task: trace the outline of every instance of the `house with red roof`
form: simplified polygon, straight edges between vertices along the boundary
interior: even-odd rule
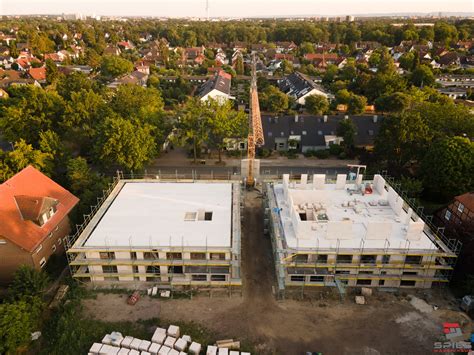
[[[14,274],[18,267],[22,265],[28,265],[37,269],[42,269],[52,255],[64,253],[65,238],[71,231],[68,215],[78,202],[78,198],[33,167],[30,165],[0,185],[0,258],[1,262],[0,273],[0,284],[6,284],[11,281]]]
[[[29,77],[39,82],[40,83],[45,83],[46,81],[46,67],[35,68],[31,67],[30,69],[29,67],[28,73]]]

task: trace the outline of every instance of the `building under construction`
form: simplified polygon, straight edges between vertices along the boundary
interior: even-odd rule
[[[240,263],[240,184],[230,182],[162,182],[150,179],[136,180],[117,179],[106,195],[86,218],[86,223],[78,228],[76,235],[69,238],[67,253],[72,274],[74,278],[84,282],[117,282],[124,286],[127,282],[134,288],[139,283],[148,282],[159,285],[178,286],[241,286]]]
[[[268,223],[272,240],[279,291],[283,292],[289,286],[337,286],[342,293],[346,286],[427,288],[448,282],[461,246],[460,242],[444,238],[440,230],[432,226],[429,218],[425,218],[421,209],[416,209],[411,201],[398,192],[396,184],[391,184],[382,175],[375,175],[372,181],[364,181],[362,175],[352,175],[353,180],[348,180],[346,174],[337,175],[336,179],[330,180],[324,175],[316,174],[309,183],[307,174],[297,181],[290,181],[288,174],[283,176],[283,181],[266,185]]]

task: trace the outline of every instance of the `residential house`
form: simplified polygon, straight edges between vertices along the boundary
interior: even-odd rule
[[[355,146],[369,149],[373,148],[375,138],[379,130],[381,117],[374,115],[352,116],[345,115],[319,116],[308,115],[282,116],[278,116],[262,115],[262,124],[265,137],[265,143],[264,148],[271,150],[284,151],[291,149],[304,153],[308,151],[327,149],[332,144],[340,144],[344,139],[337,136],[337,129],[340,122],[346,119],[352,120],[356,127]]]
[[[227,73],[222,70],[216,73],[216,74],[202,85],[199,91],[198,95],[201,101],[206,101],[211,98],[220,102],[225,102],[225,101],[233,98],[230,93],[231,83],[231,75]]]
[[[305,100],[307,96],[314,95],[320,95],[330,99],[332,98],[332,95],[326,92],[322,87],[317,84],[312,80],[308,78],[304,75],[298,72],[295,72],[282,79],[278,80],[278,84],[281,91],[290,96],[294,97],[297,103],[301,105],[305,105]]]
[[[140,71],[136,70],[129,74],[128,74],[116,79],[109,84],[107,86],[112,89],[116,89],[118,86],[126,84],[137,85],[144,87],[146,87],[147,82],[149,75]]]
[[[33,79],[42,84],[46,83],[46,67],[42,67],[38,68],[29,68],[28,71],[28,76]]]
[[[64,239],[71,232],[68,215],[78,202],[78,198],[33,167],[29,166],[0,185],[0,259],[2,263],[0,270],[0,283],[5,284],[11,281],[16,270],[22,265],[28,265],[37,269],[42,269],[53,254],[60,254],[64,252]]]
[[[447,52],[447,53],[439,57],[438,63],[440,64],[441,68],[455,67],[459,67],[461,63],[460,62],[460,56],[455,52]]]
[[[135,47],[132,42],[128,41],[122,41],[117,43],[118,47],[124,50],[129,50],[129,51],[134,49]]]
[[[278,53],[286,53],[297,49],[299,47],[292,41],[284,41],[280,42],[275,42],[277,54]]]
[[[104,49],[103,54],[105,55],[109,55],[118,56],[122,53],[121,52],[120,48],[116,46],[109,45]]]

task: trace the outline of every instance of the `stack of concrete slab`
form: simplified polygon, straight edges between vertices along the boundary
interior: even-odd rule
[[[143,351],[141,352],[145,351],[149,351],[148,350],[151,344],[151,342],[146,340],[142,340],[139,345],[138,350]]]
[[[187,341],[182,338],[178,338],[180,339],[177,339],[174,345],[174,348],[179,351],[185,351],[187,347]]]
[[[155,331],[151,340],[152,340],[153,343],[162,344],[163,344],[167,336],[167,334],[166,329],[158,327]]]
[[[167,333],[168,336],[173,336],[171,337],[178,338],[180,335],[180,331],[179,327],[174,325],[170,325],[168,328]]]
[[[130,348],[135,350],[140,351],[140,349],[139,348],[142,340],[137,338],[134,338],[131,343],[130,346]]]
[[[122,342],[124,338],[120,332],[112,332],[110,335],[111,345],[115,346],[116,347],[120,347]]]
[[[130,346],[132,342],[134,339],[133,337],[129,336],[125,336],[121,343],[121,347],[130,349]]]
[[[130,351],[129,349],[125,348],[121,348],[119,352],[118,351],[118,355],[128,355]]]
[[[99,354],[101,349],[102,345],[101,343],[94,343],[89,350],[89,354]]]
[[[218,348],[218,355],[229,355],[229,349],[227,348]]]
[[[188,353],[194,355],[199,355],[202,347],[201,344],[194,342],[193,341],[189,347],[188,352]]]
[[[239,351],[230,351],[229,355],[239,355]]]
[[[157,355],[159,351],[160,347],[161,349],[161,344],[156,343],[152,342],[148,350],[152,355]]]
[[[216,347],[218,346],[211,346],[211,345],[207,347],[206,355],[217,355],[218,348]]]
[[[167,346],[163,345],[158,352],[158,355],[168,355],[171,350],[171,348]]]
[[[99,352],[100,355],[117,355],[120,350],[120,348],[105,344],[103,344]]]
[[[173,348],[175,343],[177,339],[171,336],[167,336],[165,340],[163,345],[167,346],[171,348]]]
[[[136,350],[132,349],[129,351],[129,355],[140,355],[140,352]]]

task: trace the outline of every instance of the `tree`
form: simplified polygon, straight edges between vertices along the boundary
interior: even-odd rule
[[[235,70],[237,75],[243,75],[244,73],[244,65],[242,56],[238,56],[236,59],[235,66]]]
[[[59,78],[60,74],[55,63],[50,59],[47,59],[45,63],[46,71],[46,82],[50,85],[54,82]]]
[[[21,265],[17,270],[14,275],[14,279],[9,287],[9,294],[12,299],[16,300],[33,297],[42,297],[47,287],[49,282],[49,278],[45,272],[36,270],[30,266],[26,265]]]
[[[413,69],[415,62],[415,55],[412,53],[414,52],[406,52],[408,53],[404,53],[399,59],[400,67],[408,71]]]
[[[353,121],[349,119],[345,119],[341,121],[340,121],[337,127],[337,136],[342,137],[344,141],[344,145],[349,152],[353,148],[355,141],[356,127]]]
[[[221,162],[221,153],[225,145],[225,138],[244,138],[247,134],[248,118],[244,111],[236,111],[232,109],[232,103],[228,101],[226,103],[222,104],[214,100],[208,101],[208,107],[207,107],[209,115],[208,122],[210,129],[210,143],[218,149],[219,162]]]
[[[305,98],[305,106],[307,111],[312,114],[316,115],[320,115],[326,112],[329,108],[329,103],[326,97],[321,95],[311,95]]]
[[[102,75],[109,78],[115,78],[128,73],[133,70],[133,64],[129,61],[118,56],[113,56],[107,55],[102,58],[100,70]]]
[[[410,96],[404,93],[400,92],[396,92],[392,94],[387,94],[383,95],[375,100],[375,107],[377,111],[386,112],[401,112],[407,109],[410,105],[411,101]]]
[[[81,194],[90,186],[94,179],[91,171],[89,167],[85,158],[80,157],[69,159],[67,166],[67,178],[68,178],[71,190],[75,194]]]
[[[189,98],[185,105],[180,110],[178,114],[178,124],[177,122],[178,133],[177,138],[180,143],[191,145],[193,150],[193,158],[195,164],[199,153],[204,142],[208,141],[209,133],[209,118],[207,114],[206,109],[202,102],[197,98]]]
[[[423,179],[424,186],[433,197],[439,200],[445,201],[455,196],[474,189],[474,143],[467,138],[456,136],[457,137],[445,138],[437,141],[432,144],[422,162],[421,169],[421,175]]]
[[[5,168],[1,175],[2,180],[6,180],[29,165],[31,165],[40,170],[47,175],[50,175],[52,171],[52,155],[41,151],[33,149],[32,145],[28,144],[22,139],[14,144],[14,150],[6,154],[3,159],[3,164]]]
[[[55,128],[61,120],[64,113],[64,101],[55,91],[47,91],[31,85],[14,87],[10,89],[10,97],[4,109],[0,111],[0,129],[3,129],[4,136],[10,141],[16,141],[21,138],[31,143],[36,144],[39,139],[39,132]]]
[[[360,114],[364,112],[367,104],[367,99],[363,96],[352,94],[348,102],[348,113],[353,114]]]
[[[139,120],[134,118],[126,119],[116,115],[111,115],[105,119],[99,130],[96,138],[97,142],[95,146],[96,156],[96,160],[110,165],[118,165],[129,170],[141,170],[146,162],[150,161],[157,152],[157,147],[153,135],[154,128],[149,124],[140,122]]]
[[[100,91],[97,83],[91,80],[84,74],[80,72],[74,72],[66,76],[62,76],[58,82],[56,89],[59,95],[63,97],[66,100],[70,100],[73,92],[77,92],[83,90],[94,90],[95,92]]]
[[[163,100],[159,91],[155,88],[144,88],[140,86],[129,84],[131,85],[120,85],[117,89],[111,101],[111,108],[117,113],[123,117],[136,117],[146,122],[154,115],[161,112],[164,106]]]
[[[260,99],[261,101],[262,107],[271,112],[278,113],[285,112],[288,108],[288,96],[282,92],[274,86],[270,85],[270,86],[266,87],[260,95]]]
[[[435,77],[430,67],[426,65],[419,65],[413,72],[411,76],[410,80],[413,84],[414,85],[418,87],[431,86],[435,83]]]
[[[31,339],[31,335],[38,323],[40,311],[42,307],[42,302],[38,297],[34,297],[27,300],[23,299],[12,303],[6,303],[0,304],[0,353],[11,354],[17,353],[20,348],[28,345]]]

